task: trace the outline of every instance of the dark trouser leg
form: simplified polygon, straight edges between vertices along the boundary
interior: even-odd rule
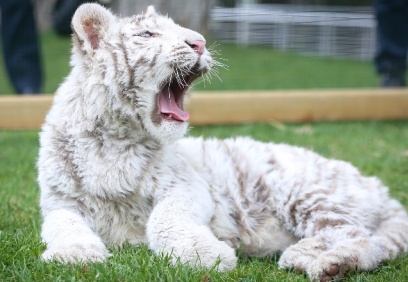
[[[408,0],[375,0],[374,4],[377,23],[377,51],[375,59],[375,64],[377,72],[383,76],[383,86],[405,86],[405,74],[407,66],[408,34]],[[401,83],[404,85],[392,85]],[[388,83],[391,85],[384,85]]]
[[[58,0],[55,5],[53,11],[52,19],[53,27],[57,34],[67,36],[71,35],[72,32],[71,27],[71,21],[74,14],[77,8],[82,4],[86,2],[95,2],[92,0],[68,0],[70,1],[62,0]]]
[[[41,89],[42,79],[42,73],[40,53],[36,27],[33,12],[33,7],[30,0],[0,0],[1,16],[2,20],[1,27],[2,40],[5,65],[11,81],[15,89],[19,93],[24,94],[39,93]]]

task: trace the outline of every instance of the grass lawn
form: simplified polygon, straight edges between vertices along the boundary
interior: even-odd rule
[[[193,269],[179,265],[175,267],[169,266],[169,258],[152,256],[145,246],[137,247],[126,246],[121,250],[113,250],[113,256],[103,264],[91,264],[68,266],[53,263],[47,264],[40,261],[39,256],[44,248],[39,236],[40,224],[38,205],[38,187],[36,183],[35,163],[38,149],[38,131],[0,131],[0,197],[2,201],[0,208],[0,281],[206,281],[308,281],[303,275],[277,268],[276,257],[264,259],[241,260],[236,269],[228,273],[218,273],[213,270],[205,270]],[[377,175],[390,187],[392,195],[408,206],[408,122],[360,122],[351,123],[279,124],[257,124],[218,126],[204,126],[193,128],[189,135],[197,136],[202,135],[222,138],[240,135],[250,135],[259,140],[290,143],[310,148],[326,156],[350,161],[366,174]],[[380,268],[369,273],[357,274],[349,277],[344,281],[408,281],[408,255],[395,261],[386,263]]]
[[[307,57],[291,53],[282,53],[267,47],[238,47],[234,45],[215,44],[214,49],[219,51],[218,60],[227,65],[227,69],[219,69],[219,75],[222,79],[213,78],[211,84],[197,83],[195,90],[233,90],[256,89],[302,89],[325,88],[358,88],[377,87],[379,83],[371,61],[359,61],[317,57]],[[54,93],[58,86],[69,71],[69,60],[71,44],[69,37],[59,37],[51,32],[46,32],[41,35],[42,54],[44,73],[43,93]],[[4,69],[3,59],[0,55],[0,94],[10,94],[14,93]]]
[[[112,250],[113,256],[102,264],[63,265],[56,263],[44,263],[38,258],[45,247],[41,242],[39,235],[41,225],[38,206],[39,189],[36,180],[35,164],[38,151],[38,131],[0,131],[0,219],[0,281],[200,281],[308,281],[305,276],[289,271],[278,269],[275,257],[260,259],[241,259],[236,269],[228,273],[218,273],[214,270],[193,269],[179,265],[170,267],[168,257],[154,257],[145,246],[134,247],[126,246],[120,250]],[[206,126],[194,127],[189,135],[225,138],[240,135],[249,135],[258,140],[289,143],[310,148],[326,156],[350,161],[366,174],[379,176],[390,188],[391,194],[408,207],[408,122],[343,122],[303,124],[286,124],[274,123]],[[229,69],[220,71],[223,82],[213,78],[212,84],[197,84],[196,90],[288,89],[376,87],[378,83],[371,62],[364,62],[307,57],[294,54],[280,53],[264,47],[239,48],[230,45],[218,46]],[[53,93],[69,70],[68,61],[70,42],[68,38],[58,38],[51,33],[44,33],[42,37],[44,64],[46,77],[44,93]],[[408,255],[391,262],[385,263],[378,269],[371,272],[349,276],[344,281],[408,281]],[[13,93],[3,69],[0,66],[0,95]]]

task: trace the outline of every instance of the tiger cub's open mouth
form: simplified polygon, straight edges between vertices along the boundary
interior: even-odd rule
[[[160,115],[162,119],[170,121],[186,122],[190,116],[188,112],[184,111],[183,106],[184,96],[194,80],[200,76],[200,75],[189,74],[181,78],[173,78],[170,82],[166,84],[158,94],[158,110]]]

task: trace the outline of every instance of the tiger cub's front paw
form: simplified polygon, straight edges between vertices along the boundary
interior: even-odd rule
[[[214,263],[214,258],[216,263],[217,259],[221,260],[220,261],[218,265],[218,270],[221,271],[227,271],[231,270],[235,268],[237,263],[237,257],[235,253],[235,250],[228,246],[225,242],[220,241],[213,247],[214,249],[214,253],[210,254],[208,257],[208,265],[205,266],[207,267],[211,267]]]
[[[46,249],[42,256],[45,261],[50,261],[55,260],[64,263],[94,262],[103,262],[107,257],[111,256],[105,246],[101,243],[90,243],[76,242],[76,243],[56,245]]]
[[[203,227],[196,229],[193,236],[179,244],[177,248],[173,248],[172,252],[175,263],[178,259],[181,263],[186,263],[194,267],[195,266],[207,268],[215,267],[219,271],[228,271],[234,269],[238,260],[234,249],[229,246],[224,242],[211,235],[207,229]]]

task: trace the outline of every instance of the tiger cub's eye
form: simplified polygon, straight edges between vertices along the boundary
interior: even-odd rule
[[[153,33],[152,33],[148,31],[145,31],[137,35],[140,37],[148,38],[153,37]]]

